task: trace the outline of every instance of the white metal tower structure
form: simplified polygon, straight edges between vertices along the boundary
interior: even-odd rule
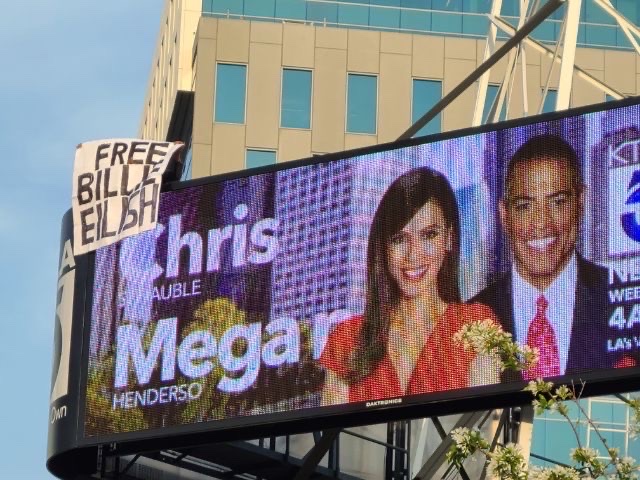
[[[613,99],[622,99],[624,95],[605,83],[599,80],[575,63],[575,56],[578,34],[578,28],[583,0],[565,0],[557,3],[566,3],[560,35],[554,49],[528,36],[524,37],[509,53],[507,68],[487,121],[491,123],[496,121],[500,112],[506,107],[506,118],[509,118],[509,107],[512,96],[516,69],[521,68],[523,111],[525,115],[540,113],[549,89],[550,79],[559,66],[559,82],[555,110],[568,109],[574,73]],[[496,50],[496,39],[498,30],[511,37],[540,9],[541,0],[515,0],[520,2],[520,15],[517,28],[500,16],[503,0],[493,0],[490,16],[491,23],[486,42],[484,57],[485,62]],[[546,74],[547,82],[539,105],[530,106],[527,97],[527,67],[525,45],[551,59],[550,68]],[[640,54],[640,46],[637,40],[640,35],[640,29],[614,8],[609,0],[593,0],[594,4],[613,17],[637,53]],[[476,126],[482,124],[482,115],[489,83],[489,70],[480,77],[472,125]]]
[[[611,98],[616,100],[624,98],[624,94],[600,80],[575,63],[575,58],[581,10],[583,0],[511,0],[520,4],[520,14],[517,26],[511,24],[501,16],[503,0],[493,0],[489,18],[491,22],[487,35],[483,63],[431,109],[402,134],[400,138],[409,138],[417,132],[471,85],[478,81],[478,90],[472,120],[472,126],[481,125],[491,69],[500,59],[508,54],[505,73],[486,123],[492,123],[498,120],[501,112],[505,109],[505,118],[509,119],[509,109],[515,88],[521,88],[524,116],[540,113],[549,89],[550,79],[559,65],[559,81],[555,107],[556,111],[568,109],[574,74],[585,80]],[[529,47],[552,60],[547,74],[547,81],[541,101],[531,110],[527,94],[527,67],[525,46]],[[596,5],[613,18],[638,54],[640,54],[640,28],[614,8],[609,0],[591,0]],[[554,45],[545,44],[531,37],[530,33],[560,7],[564,9],[559,38]],[[509,37],[511,37],[498,48],[498,29]],[[516,71],[520,67],[522,84],[515,86]]]

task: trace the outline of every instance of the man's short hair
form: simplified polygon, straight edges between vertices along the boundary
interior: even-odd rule
[[[573,147],[565,140],[560,136],[552,134],[541,134],[532,137],[519,147],[508,163],[506,171],[505,182],[505,194],[508,194],[508,187],[511,181],[516,166],[529,161],[543,157],[564,160],[569,168],[571,176],[572,185],[579,189],[582,187],[582,178],[580,166],[577,154]]]

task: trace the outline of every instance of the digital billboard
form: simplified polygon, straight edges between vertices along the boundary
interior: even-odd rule
[[[640,343],[640,109],[636,102],[617,103],[434,137],[413,140],[173,186],[161,196],[156,228],[97,250],[85,310],[84,381],[80,390],[79,445],[95,445],[116,440],[248,427],[332,415],[348,426],[351,413],[379,411],[379,421],[402,415],[403,408],[422,406],[420,416],[476,409],[480,397],[506,398],[521,390],[528,379],[543,376],[561,382],[607,383],[607,391],[627,391],[635,382]],[[462,327],[483,319],[502,326],[518,342],[538,349],[540,360],[534,369],[501,374],[492,361],[466,350],[452,339]]]

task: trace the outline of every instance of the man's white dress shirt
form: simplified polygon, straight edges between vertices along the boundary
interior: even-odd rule
[[[560,361],[560,374],[565,374],[571,337],[577,280],[577,262],[575,252],[565,267],[546,290],[540,291],[528,283],[517,271],[514,264],[512,268],[513,276],[512,285],[514,330],[515,340],[522,345],[526,345],[529,326],[536,314],[536,302],[540,295],[544,295],[548,303],[546,311],[546,316],[554,330],[558,346]]]

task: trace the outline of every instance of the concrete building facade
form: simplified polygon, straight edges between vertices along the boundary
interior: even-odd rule
[[[166,138],[181,92],[191,92],[193,96],[193,126],[191,139],[191,177],[197,177],[239,170],[247,167],[247,150],[273,152],[279,162],[393,141],[442,96],[446,94],[483,62],[485,39],[462,36],[326,26],[319,22],[273,18],[269,21],[215,16],[202,11],[202,2],[197,0],[174,0],[167,2],[157,50],[154,59],[140,132],[145,137]],[[640,63],[635,52],[625,49],[578,47],[575,64],[624,95],[635,95],[639,89]],[[310,72],[311,99],[305,108],[309,118],[308,127],[288,128],[282,123],[283,74],[297,71]],[[527,96],[530,114],[536,113],[541,102],[545,111],[552,107],[552,102],[541,100],[553,59],[532,48],[526,48]],[[369,79],[374,91],[373,124],[365,133],[349,124],[349,80]],[[242,116],[231,121],[219,118],[215,106],[222,108],[229,93],[216,84],[216,72],[222,67],[237,66],[244,81]],[[429,125],[428,133],[470,127],[477,89],[475,85],[469,88]],[[607,95],[579,75],[575,75],[570,105],[576,107],[605,101]],[[523,114],[521,73],[517,71],[507,117],[519,119]],[[502,80],[508,60],[504,57],[491,71],[490,86],[497,86]],[[417,89],[423,81],[430,84],[432,95],[423,96],[432,104],[420,104]],[[559,69],[557,62],[548,83],[552,95],[557,86]]]

